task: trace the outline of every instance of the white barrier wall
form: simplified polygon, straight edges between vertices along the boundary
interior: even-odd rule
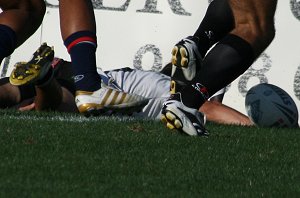
[[[170,61],[170,53],[173,46],[178,40],[194,33],[205,13],[209,0],[132,0],[93,0],[97,22],[98,40],[97,60],[98,66],[105,70],[127,66],[145,70],[158,70],[164,65]],[[244,96],[248,89],[259,82],[268,82],[281,87],[285,90],[292,96],[300,111],[300,0],[279,0],[276,16],[276,27],[277,31],[276,38],[270,46],[247,72],[230,85],[224,99],[224,103],[244,113],[245,113],[244,100]],[[55,47],[56,56],[69,60],[69,57],[64,46],[60,35],[57,0],[47,0],[47,12],[43,23],[41,27],[33,36],[1,64],[1,77],[8,76],[16,62],[28,60],[43,41]]]

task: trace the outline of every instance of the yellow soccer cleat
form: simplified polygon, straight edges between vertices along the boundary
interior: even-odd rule
[[[43,43],[33,55],[32,59],[28,62],[20,62],[16,63],[12,72],[9,78],[11,84],[19,86],[20,85],[24,85],[32,83],[34,83],[38,80],[42,79],[47,73],[51,67],[51,64],[54,57],[54,52],[53,47],[49,47],[46,43]]]

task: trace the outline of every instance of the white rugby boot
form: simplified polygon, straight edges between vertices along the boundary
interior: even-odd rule
[[[75,100],[77,106],[80,113],[84,114],[86,117],[91,115],[95,116],[108,113],[109,114],[119,113],[123,114],[130,115],[135,112],[140,112],[143,108],[149,101],[149,99],[143,97],[138,95],[129,94],[107,86],[102,83],[102,87],[94,92],[84,91],[76,91],[76,95]]]
[[[163,104],[161,120],[170,129],[176,129],[188,135],[193,136],[208,136],[209,134],[208,130],[206,130],[204,126],[206,121],[206,118],[204,114],[200,112],[196,109],[190,108],[186,106],[182,103],[181,97],[181,93],[175,93],[177,94],[172,94],[170,98]]]
[[[171,85],[170,91],[173,94],[179,91],[195,77],[201,66],[202,57],[195,42],[196,38],[192,36],[190,36],[180,41],[173,47],[172,52],[172,58],[171,62],[172,62]]]

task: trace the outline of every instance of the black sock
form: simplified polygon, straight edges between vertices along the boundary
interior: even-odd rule
[[[81,31],[73,34],[68,37],[64,42],[66,46],[71,57],[72,65],[74,76],[75,85],[77,90],[91,91],[95,91],[101,87],[101,78],[97,72],[96,63],[96,52],[97,42],[95,33],[88,31]]]
[[[229,84],[249,68],[255,59],[254,53],[251,45],[247,42],[241,38],[235,35],[230,34],[225,37],[208,53],[203,62],[201,69],[195,78],[191,82],[191,84],[185,87],[182,91],[183,100],[184,104],[190,107],[198,108],[205,102],[205,97],[200,97],[199,91],[194,88],[200,86],[206,87],[205,92],[208,95],[212,95]]]
[[[4,58],[10,55],[11,55],[17,46],[17,40],[16,33],[8,26],[1,24],[0,25],[0,64]]]
[[[193,36],[198,38],[198,40],[197,44],[202,57],[204,57],[210,47],[212,46],[230,32],[234,27],[234,18],[230,7],[227,1],[225,0],[215,0],[210,3],[208,7],[205,15],[200,25],[197,30]]]

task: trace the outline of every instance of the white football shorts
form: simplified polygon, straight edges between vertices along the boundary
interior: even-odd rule
[[[120,90],[127,93],[139,95],[149,99],[149,103],[143,108],[142,112],[134,114],[133,116],[154,119],[160,119],[161,111],[162,106],[164,101],[170,96],[170,77],[165,75],[158,72],[140,70],[128,68],[120,68],[122,69],[113,70],[105,72],[106,76],[98,70],[103,80],[107,85],[107,77],[112,78],[108,81],[113,81]]]

